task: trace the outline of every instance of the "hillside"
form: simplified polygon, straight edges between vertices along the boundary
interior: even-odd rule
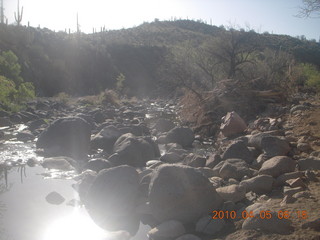
[[[186,81],[186,85],[192,86],[195,79],[199,79],[199,86],[206,86],[208,75],[196,66],[196,62],[191,59],[188,66],[181,64],[175,66],[176,61],[170,56],[174,52],[175,57],[177,52],[181,53],[181,59],[187,59],[182,55],[191,49],[194,56],[204,44],[210,45],[212,41],[230,33],[225,29],[199,22],[187,20],[179,20],[177,21],[158,21],[150,23],[145,23],[135,28],[89,34],[68,34],[64,32],[55,32],[45,29],[0,25],[0,51],[12,50],[18,57],[22,70],[22,78],[35,84],[36,91],[39,96],[52,96],[60,92],[65,92],[76,95],[96,94],[107,88],[115,88],[117,77],[122,73],[125,77],[125,84],[126,92],[130,95],[151,95],[158,94],[162,87],[169,84],[162,79],[170,80],[175,72],[188,72],[183,69],[193,69],[194,76]],[[303,41],[289,36],[266,34],[258,34],[253,32],[235,31],[249,37],[245,40],[247,45],[253,45],[260,44],[259,51],[263,51],[267,48],[277,52],[282,51],[293,55],[296,62],[308,62],[320,67],[320,46],[317,42]],[[175,68],[168,71],[168,65]],[[221,73],[220,79],[225,76]]]

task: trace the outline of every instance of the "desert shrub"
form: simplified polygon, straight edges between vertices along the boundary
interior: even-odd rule
[[[115,91],[107,89],[101,93],[100,94],[98,98],[100,100],[97,102],[103,105],[107,105],[110,104],[114,106],[120,106],[120,100],[118,95]]]
[[[318,91],[320,90],[320,72],[316,67],[315,65],[309,64],[302,64],[303,72],[304,76],[306,80],[305,84],[309,87],[314,88]]]
[[[126,79],[124,74],[120,73],[116,79],[116,89],[118,93],[122,93],[124,88],[124,83]]]
[[[320,72],[315,65],[311,64],[297,64],[291,69],[290,79],[293,85],[300,90],[305,91],[313,90],[319,91],[320,89]]]
[[[61,93],[58,93],[55,97],[58,101],[64,104],[66,104],[70,101],[70,97],[67,93],[63,92],[59,92]]]

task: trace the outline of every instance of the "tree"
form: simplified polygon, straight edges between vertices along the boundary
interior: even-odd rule
[[[165,58],[164,62],[159,70],[158,74],[161,79],[161,83],[165,85],[160,88],[166,89],[169,91],[175,91],[176,89],[183,88],[187,89],[194,93],[199,99],[203,100],[199,90],[205,88],[202,77],[194,62],[194,50],[187,42],[176,47],[171,49],[167,54]]]
[[[33,84],[29,82],[23,82],[23,79],[20,77],[21,67],[18,62],[18,57],[11,51],[7,51],[0,54],[0,108],[11,111],[19,110],[23,106],[26,101],[35,97],[35,90]]]
[[[320,17],[320,0],[302,0],[303,2],[303,6],[300,7],[300,11],[298,16],[301,17],[312,17],[314,15],[316,17]]]
[[[11,80],[13,80],[16,85],[19,85],[23,80],[20,75],[21,71],[21,67],[19,63],[18,62],[18,58],[13,52],[9,50],[10,51],[5,51],[0,54],[0,75],[2,75]]]
[[[219,36],[213,39],[210,44],[207,48],[208,56],[206,61],[209,61],[210,64],[198,64],[206,73],[213,76],[214,68],[219,67],[215,70],[223,73],[219,77],[221,78],[235,79],[233,78],[244,76],[244,73],[242,69],[246,64],[255,64],[255,54],[260,50],[260,46],[259,42],[254,39],[256,34],[252,32],[237,31],[231,28],[229,31],[223,33]],[[240,72],[241,76],[238,76]]]

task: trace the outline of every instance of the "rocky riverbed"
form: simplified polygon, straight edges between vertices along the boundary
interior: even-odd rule
[[[1,166],[5,183],[7,170],[13,165],[25,166],[40,165],[44,168],[53,170],[45,173],[51,177],[68,178],[75,182],[73,186],[79,194],[78,205],[83,205],[90,216],[97,225],[110,232],[122,231],[117,239],[128,239],[135,236],[142,224],[151,227],[144,234],[145,238],[166,240],[229,239],[310,239],[319,237],[320,222],[319,218],[320,206],[319,176],[320,164],[319,142],[320,134],[315,127],[320,126],[319,100],[309,101],[301,98],[289,105],[279,107],[275,114],[258,116],[254,121],[246,124],[246,129],[232,127],[217,137],[206,139],[196,135],[191,128],[182,125],[176,113],[177,107],[174,103],[142,101],[131,103],[124,103],[120,108],[111,105],[93,106],[79,102],[67,105],[48,99],[40,99],[29,104],[26,111],[15,114],[0,112],[0,120],[2,145],[13,146],[2,151]],[[59,205],[63,203],[65,197],[58,192],[53,191],[45,197],[49,203]],[[27,148],[21,155],[16,148],[14,140],[22,148]],[[305,127],[305,122],[297,121],[306,118],[311,120]]]

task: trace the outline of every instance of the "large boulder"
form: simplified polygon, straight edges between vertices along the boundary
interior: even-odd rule
[[[116,141],[121,135],[120,130],[114,126],[112,125],[104,127],[99,133],[92,137],[91,142],[91,147],[94,148],[98,148],[103,149],[107,151],[111,151],[113,148],[113,146]]]
[[[90,141],[91,127],[84,119],[76,117],[70,117],[66,118],[61,118],[54,121],[51,125],[42,132],[39,136],[36,144],[37,148],[43,148],[47,154],[57,156],[62,155],[72,157],[76,159],[79,158],[86,158],[89,150],[90,145]]]
[[[247,126],[245,122],[237,113],[233,111],[234,112],[229,112],[223,117],[222,121],[223,121],[220,127],[220,129],[223,135],[226,137],[232,136],[243,132],[246,130]]]
[[[172,219],[180,221],[183,223],[189,223],[196,222],[201,216],[206,215],[215,209],[218,209],[222,203],[222,199],[217,193],[212,185],[206,177],[201,172],[194,168],[182,165],[164,164],[154,170],[149,187],[149,201],[152,215],[157,221],[161,222]]]
[[[315,157],[311,156],[311,157],[306,158],[298,161],[298,166],[301,171],[308,170],[320,170],[320,159],[319,157]]]
[[[194,135],[193,131],[189,128],[183,127],[175,127],[168,132],[166,136],[166,141],[169,143],[177,143],[181,145],[183,147],[191,147],[192,144],[194,140]]]
[[[283,156],[287,155],[290,150],[290,147],[287,141],[281,138],[274,136],[271,135],[267,133],[259,133],[249,137],[248,144],[248,145],[260,150],[263,151],[268,158],[271,158],[275,156]]]
[[[231,185],[222,187],[216,189],[217,193],[221,196],[223,200],[227,201],[231,201],[235,203],[239,201],[240,201],[246,197],[246,188],[242,186],[234,184]]]
[[[262,138],[261,143],[261,147],[265,154],[270,158],[277,156],[286,156],[290,150],[290,147],[287,141],[282,139],[278,137],[273,136],[270,136]]]
[[[244,180],[240,182],[240,186],[244,186],[246,190],[246,192],[250,192],[250,191],[260,194],[271,192],[274,180],[274,179],[272,176],[268,175],[258,175],[258,176],[245,180]]]
[[[157,144],[149,137],[137,137],[130,133],[127,133],[118,138],[114,145],[114,150],[115,154],[114,154],[108,159],[112,164],[117,165],[128,165],[136,167],[144,167],[147,161],[155,159],[160,156],[160,152]]]
[[[251,164],[253,160],[253,156],[252,152],[251,152],[243,141],[237,141],[232,143],[227,147],[227,148],[223,154],[222,157],[223,160],[233,158],[237,158],[242,159],[246,162],[250,164]]]
[[[155,124],[154,124],[153,128],[157,131],[162,133],[163,132],[167,132],[175,127],[175,124],[171,121],[163,118],[159,118]]]
[[[213,169],[213,170],[219,174],[217,175],[224,179],[228,179],[233,178],[237,180],[241,180],[244,176],[248,176],[251,177],[254,171],[255,170],[250,169],[249,166],[244,160],[236,158],[231,158],[233,159],[229,159],[222,161],[216,165]]]
[[[127,166],[120,166],[100,171],[88,191],[86,199],[86,207],[93,220],[101,227],[109,231],[115,231],[124,230],[130,232],[131,236],[137,232],[139,225],[139,219],[135,213],[135,209],[138,197],[139,177],[138,172],[133,167]]]
[[[296,161],[288,157],[284,156],[276,156],[264,162],[262,166],[259,171],[259,175],[270,175],[275,178],[285,173],[293,172],[295,169],[296,165]]]

